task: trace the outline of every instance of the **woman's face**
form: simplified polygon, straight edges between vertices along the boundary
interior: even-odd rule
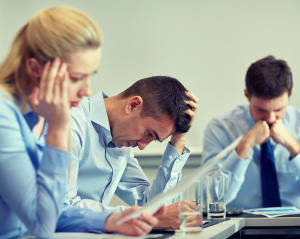
[[[92,75],[97,72],[99,66],[101,54],[101,49],[100,47],[96,49],[92,48],[87,49],[69,54],[64,61],[68,66],[67,70],[69,74],[68,95],[69,95],[70,107],[77,107],[84,96],[91,96],[90,80]]]

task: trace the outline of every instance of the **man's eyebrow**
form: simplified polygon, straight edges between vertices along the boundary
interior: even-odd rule
[[[154,133],[157,141],[162,142],[159,137],[156,131],[154,129],[153,131]]]
[[[274,111],[279,111],[283,109],[284,107],[285,106],[282,107],[277,109]]]
[[[268,111],[264,109],[257,106],[255,106],[256,108],[262,111],[263,111],[267,112]],[[284,107],[285,106],[281,107],[277,109],[276,109],[273,111],[278,111],[283,109]]]
[[[267,112],[268,111],[264,109],[257,106],[255,106],[258,110],[265,111]]]

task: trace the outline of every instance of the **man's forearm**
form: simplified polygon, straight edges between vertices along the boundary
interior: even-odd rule
[[[177,137],[173,136],[175,137],[172,136],[170,142],[171,145],[178,150],[178,151],[181,156],[184,152],[185,142],[185,136],[183,137]]]
[[[292,159],[293,158],[300,152],[300,145],[297,140],[292,137],[290,141],[289,140],[289,144],[285,146],[288,150]]]

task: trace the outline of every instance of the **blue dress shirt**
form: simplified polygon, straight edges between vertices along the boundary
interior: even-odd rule
[[[0,238],[7,238],[20,237],[27,231],[31,234],[41,238],[50,237],[55,231],[68,232],[104,231],[105,221],[109,213],[97,213],[87,209],[80,209],[70,206],[67,194],[67,174],[70,157],[69,153],[45,144],[46,133],[48,125],[46,124],[39,140],[32,130],[35,125],[38,121],[38,115],[29,108],[22,114],[17,106],[21,106],[21,103],[10,97],[7,93],[0,91],[0,203]]]
[[[207,174],[210,175],[225,175],[228,188],[226,200],[229,207],[258,208],[263,207],[261,187],[260,167],[261,145],[256,145],[250,152],[246,161],[238,156],[235,149],[230,152],[226,157]],[[249,105],[237,107],[227,114],[223,116],[215,118],[210,122],[206,128],[204,137],[203,158],[203,164],[218,153],[232,142],[240,135],[245,135],[255,124],[251,114]],[[282,206],[294,206],[300,209],[300,183],[299,179],[300,173],[300,153],[291,159],[288,150],[280,144],[276,144],[272,139],[270,139],[273,148],[281,201]],[[300,111],[294,107],[288,106],[283,123],[287,129],[298,142],[300,142]]]
[[[72,163],[71,176],[69,184],[69,196],[71,205],[84,208],[90,208],[96,211],[122,211],[125,206],[111,207],[109,205],[114,193],[129,205],[143,205],[158,193],[166,191],[177,184],[180,179],[182,169],[191,152],[186,148],[187,153],[180,155],[178,151],[169,143],[164,154],[156,177],[152,185],[150,183],[132,152],[131,147],[127,147],[117,148],[112,142],[112,137],[104,100],[107,97],[102,91],[89,98],[84,98],[79,107],[72,109],[71,135],[72,155]]]

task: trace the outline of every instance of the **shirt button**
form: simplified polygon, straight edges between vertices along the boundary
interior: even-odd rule
[[[169,159],[172,159],[172,155],[171,156],[170,154]]]
[[[298,169],[295,167],[292,169],[295,171]]]
[[[176,160],[176,163],[179,163],[179,160]]]

